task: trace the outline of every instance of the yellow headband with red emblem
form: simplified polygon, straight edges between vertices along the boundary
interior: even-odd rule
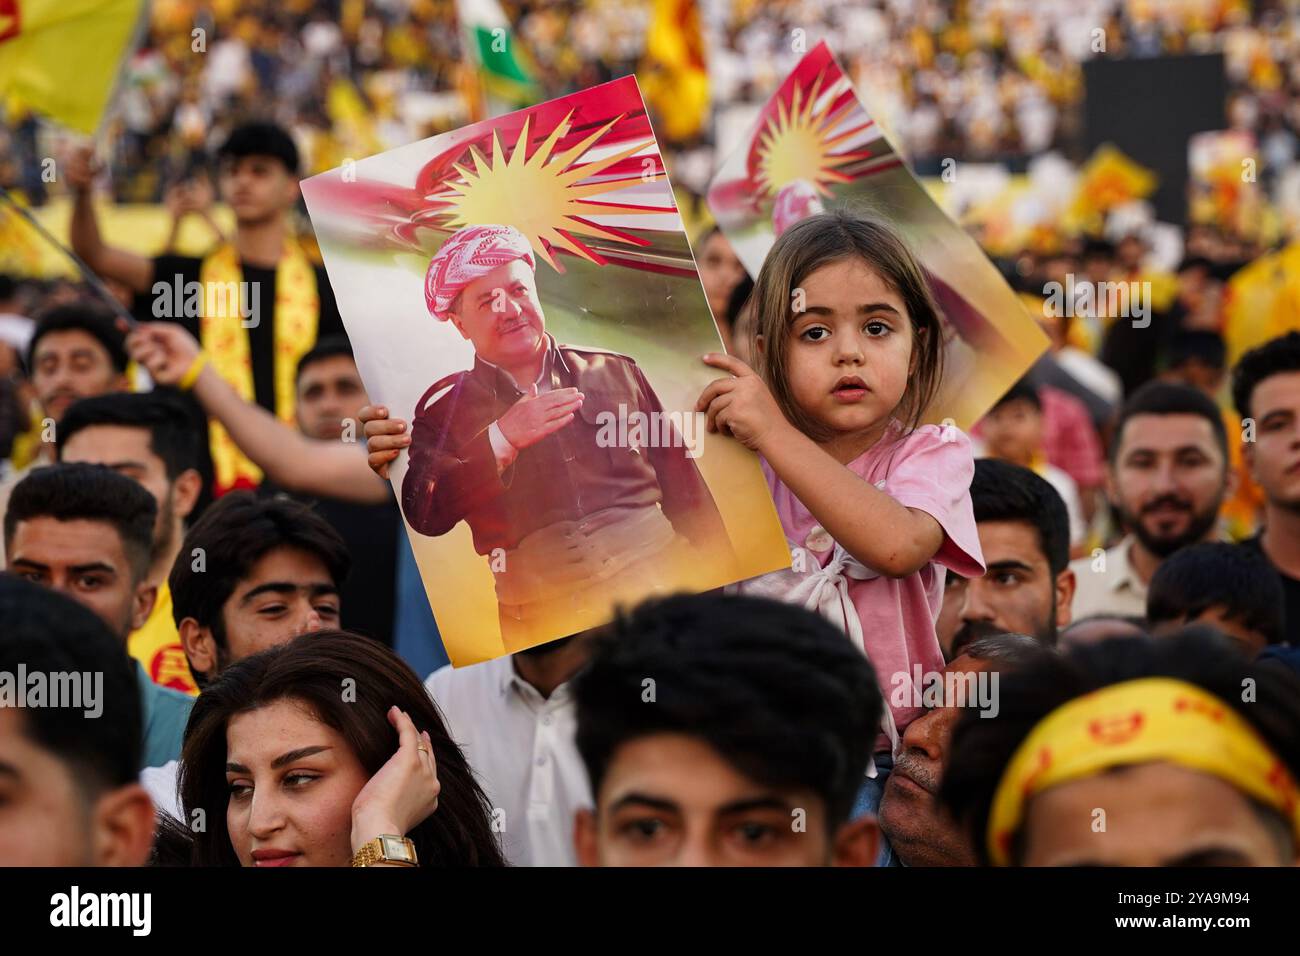
[[[1280,812],[1291,824],[1293,833],[1300,842],[1300,806],[1295,779],[1249,723],[1221,699],[1187,682],[1168,678],[1145,678],[1113,685],[1065,703],[1037,724],[1009,761],[993,798],[987,832],[989,854],[994,866],[1010,865],[1012,842],[1020,827],[1027,800],[1049,787],[1094,775],[1112,767],[1164,761],[1221,778],[1263,804]]]

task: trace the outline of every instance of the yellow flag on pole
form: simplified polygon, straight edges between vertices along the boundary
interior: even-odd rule
[[[146,0],[0,0],[0,99],[11,99],[83,133],[94,134],[114,90],[119,70],[141,23]]]
[[[708,118],[710,103],[709,81],[699,12],[695,0],[654,0],[653,16],[646,43],[646,56],[638,76],[642,87],[659,120],[656,128],[670,141],[688,140],[702,131]]]

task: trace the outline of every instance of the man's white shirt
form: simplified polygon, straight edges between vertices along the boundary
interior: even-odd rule
[[[575,744],[576,715],[568,684],[562,684],[546,699],[532,686],[518,676],[510,656],[455,669],[447,665],[429,676],[425,685],[444,717],[450,737],[459,744],[493,807],[493,825],[500,835],[503,853],[510,864],[520,866],[576,866],[573,833],[575,811],[593,806],[589,781]]]

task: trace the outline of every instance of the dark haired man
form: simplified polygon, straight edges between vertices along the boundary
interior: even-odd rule
[[[129,636],[128,649],[156,683],[188,693],[197,693],[174,622],[167,577],[179,551],[186,521],[195,508],[202,490],[200,443],[184,405],[162,393],[108,395],[79,401],[67,411],[59,431],[60,460],[103,465],[136,481],[154,497],[158,509],[154,535],[153,556],[145,583],[157,589],[157,597],[147,621]]]
[[[394,643],[395,593],[399,545],[405,550],[407,542],[398,540],[401,533],[400,513],[393,497],[387,493],[379,503],[365,503],[324,495],[313,498],[317,512],[337,530],[351,553],[367,555],[365,561],[355,565],[343,589],[343,627],[376,638],[391,647]],[[320,340],[299,362],[297,370],[297,421],[299,431],[312,440],[355,443],[359,459],[363,440],[360,410],[369,403],[348,339],[338,336]]]
[[[1300,815],[1295,804],[1300,770],[1300,679],[1284,667],[1247,662],[1223,637],[1192,630],[1165,638],[1120,639],[1077,648],[1068,655],[1046,657],[1007,674],[1001,682],[1000,714],[989,720],[967,712],[953,731],[952,751],[939,799],[969,833],[981,863],[1017,866],[1276,866],[1300,863]]]
[[[99,303],[88,300],[54,307],[38,317],[28,346],[27,363],[30,376],[45,415],[57,423],[71,404],[79,399],[128,389],[127,368],[128,359],[123,334],[116,326],[113,314]]]
[[[173,597],[173,614],[190,667],[201,687],[231,663],[305,632],[339,626],[339,591],[351,563],[346,547],[335,531],[308,506],[283,497],[259,498],[248,492],[227,495],[210,507],[188,532],[168,579]]]
[[[237,219],[233,241],[202,258],[167,254],[150,259],[103,243],[90,196],[95,171],[89,146],[73,154],[65,173],[75,199],[70,233],[73,249],[100,275],[120,281],[136,292],[136,309],[142,319],[162,318],[180,323],[202,342],[216,368],[242,395],[286,420],[293,416],[292,380],[297,361],[321,336],[344,334],[333,294],[323,268],[314,264],[290,232],[288,215],[298,198],[299,156],[290,134],[274,124],[258,122],[237,126],[217,152],[219,188]],[[257,484],[262,475],[215,422],[210,436],[218,489]],[[187,303],[202,301],[204,319]]]
[[[1234,369],[1232,385],[1234,403],[1243,420],[1254,422],[1254,441],[1242,442],[1243,454],[1247,465],[1265,497],[1263,529],[1241,546],[1260,551],[1281,576],[1285,597],[1284,629],[1291,644],[1300,644],[1300,331],[1278,337],[1245,354]]]
[[[115,633],[125,656],[129,633],[145,623],[155,599],[156,589],[147,580],[153,548],[157,507],[153,497],[140,484],[99,465],[63,463],[35,470],[16,485],[3,521],[9,572],[65,594],[95,612]],[[153,766],[178,757],[192,697],[154,683],[137,661],[136,670],[143,709],[143,766]]]
[[[848,817],[866,773],[883,705],[872,667],[839,630],[812,611],[763,599],[708,594],[679,596],[642,603],[598,640],[590,664],[576,679],[577,745],[590,777],[596,807],[578,814],[575,830],[576,854],[583,865],[749,865],[872,865],[880,836],[873,816]]]
[[[904,866],[975,866],[975,854],[965,833],[939,808],[937,795],[950,751],[952,729],[964,710],[979,707],[979,696],[974,689],[977,682],[999,680],[1001,675],[1051,652],[1040,640],[1021,634],[1005,633],[977,638],[964,646],[942,672],[946,687],[959,688],[960,699],[945,697],[941,706],[932,707],[908,725],[902,737],[893,768],[885,784],[879,810],[879,823],[893,856]],[[998,683],[991,683],[994,696]],[[997,714],[989,707],[990,718]]]
[[[1028,469],[998,459],[977,459],[970,494],[987,571],[982,578],[965,579],[949,572],[937,633],[946,658],[953,661],[970,642],[981,637],[1010,632],[1030,635],[1048,646],[1055,645],[1058,629],[1070,624],[1076,574],[1069,567],[1069,524],[1065,505],[1051,484]]]
[[[59,423],[68,407],[78,399],[128,390],[127,355],[123,334],[115,327],[112,314],[99,303],[80,301],[53,307],[38,318],[27,347],[26,359],[29,377],[46,420],[32,467],[53,462],[56,458],[54,441]],[[0,512],[2,516],[14,486],[29,472],[30,467],[13,474],[0,484]],[[0,547],[0,563],[5,554]]]
[[[1153,381],[1139,389],[1125,402],[1116,426],[1108,472],[1108,495],[1129,535],[1103,554],[1081,558],[1072,563],[1078,583],[1073,614],[1083,617],[1104,613],[1139,616],[1145,614],[1148,583],[1160,562],[1183,546],[1217,538],[1220,507],[1232,485],[1225,427],[1220,411],[1206,395],[1188,386]]]
[[[49,687],[63,687],[70,695],[42,706],[28,706],[10,697],[0,709],[0,866],[141,866],[147,860],[153,836],[155,810],[136,779],[141,757],[141,707],[135,675],[115,636],[96,615],[69,598],[5,574],[0,574],[0,674],[46,674]]]
[[[1176,631],[1185,625],[1199,624],[1213,627],[1236,642],[1248,658],[1255,658],[1268,646],[1283,643],[1283,591],[1280,577],[1258,550],[1245,548],[1225,542],[1206,542],[1182,549],[1163,562],[1152,577],[1149,590],[1147,618],[1153,634],[1159,636]]]
[[[351,561],[339,534],[308,506],[285,497],[259,497],[248,491],[231,492],[212,505],[187,533],[168,579],[173,599],[173,614],[189,666],[200,689],[230,665],[264,649],[285,643],[303,633],[340,627],[340,591]],[[179,817],[177,794],[177,762],[173,760],[147,769],[141,777],[158,808]]]

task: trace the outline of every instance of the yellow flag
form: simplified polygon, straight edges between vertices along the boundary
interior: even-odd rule
[[[94,133],[113,93],[121,63],[141,21],[144,0],[0,0],[0,97],[16,98],[19,102],[85,134]]]
[[[660,122],[656,128],[671,142],[689,139],[701,131],[708,117],[710,101],[709,84],[698,8],[694,0],[655,0],[652,21],[647,37],[646,59],[638,76],[642,87]]]
[[[1076,228],[1091,232],[1099,232],[1106,213],[1116,206],[1148,196],[1157,188],[1157,178],[1153,172],[1137,163],[1111,144],[1104,144],[1097,149],[1081,169],[1075,195],[1066,216]]]
[[[1229,366],[1235,364],[1245,352],[1300,324],[1300,318],[1289,301],[1300,282],[1300,244],[1294,244],[1284,250],[1260,257],[1234,274],[1226,284],[1224,335]]]

